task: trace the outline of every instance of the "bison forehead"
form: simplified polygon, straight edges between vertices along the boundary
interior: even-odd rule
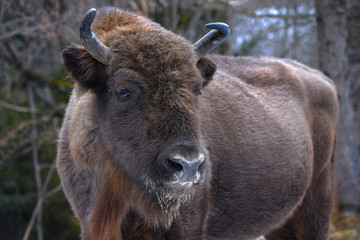
[[[157,29],[139,29],[136,31],[120,35],[111,45],[113,51],[112,60],[110,64],[110,71],[115,71],[120,68],[128,68],[134,70],[143,76],[148,79],[160,78],[161,80],[168,79],[183,79],[186,77],[191,77],[196,73],[195,69],[196,59],[195,53],[193,45],[188,42],[183,38],[165,30]]]

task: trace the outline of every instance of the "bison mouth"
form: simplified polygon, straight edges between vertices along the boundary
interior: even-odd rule
[[[191,199],[195,192],[197,187],[201,182],[177,182],[179,181],[168,182],[156,183],[149,179],[144,182],[146,182],[146,187],[151,195],[156,199],[162,210],[166,213],[176,213],[179,209],[181,205],[185,203],[190,199]]]
[[[144,177],[140,178],[145,181],[131,192],[131,197],[130,208],[139,214],[149,226],[154,226],[156,227],[161,226],[166,228],[170,227],[174,219],[179,215],[181,206],[185,205],[194,195],[198,187],[199,183],[176,184],[168,181],[156,182],[152,179],[148,177]]]

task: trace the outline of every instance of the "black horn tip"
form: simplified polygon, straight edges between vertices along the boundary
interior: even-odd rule
[[[96,9],[94,8],[90,8],[84,16],[80,24],[80,37],[83,39],[90,39],[94,36],[92,36],[91,28],[90,28],[92,23],[94,19],[96,14]]]
[[[219,31],[221,35],[224,35],[222,36],[227,37],[230,33],[230,28],[228,24],[221,22],[215,22],[213,23],[209,23],[204,26],[207,28],[214,29]]]

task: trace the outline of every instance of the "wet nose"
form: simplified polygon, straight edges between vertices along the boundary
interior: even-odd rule
[[[200,152],[195,156],[193,157],[186,157],[182,155],[178,154],[172,156],[167,159],[169,168],[180,183],[193,182],[198,182],[200,178],[200,175],[199,170],[202,166],[205,161],[205,157],[204,153]]]

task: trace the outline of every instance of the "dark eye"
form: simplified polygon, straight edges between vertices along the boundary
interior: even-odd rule
[[[198,97],[202,94],[201,90],[198,90],[196,93],[197,98]]]
[[[117,96],[118,100],[123,102],[128,100],[134,95],[127,89],[122,89],[118,91],[117,92]]]

